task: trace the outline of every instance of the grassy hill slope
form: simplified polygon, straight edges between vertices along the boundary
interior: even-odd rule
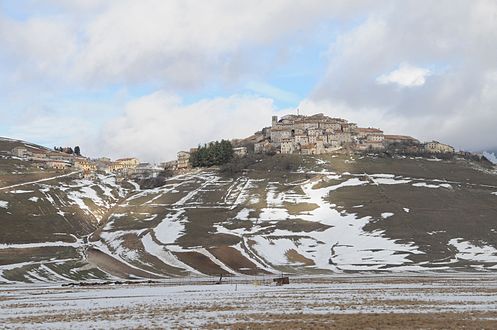
[[[0,276],[6,281],[76,280],[98,278],[155,278],[190,275],[291,273],[308,274],[367,271],[381,272],[414,271],[497,270],[497,176],[494,169],[461,159],[445,161],[415,158],[392,158],[373,156],[320,156],[276,155],[255,160],[242,172],[232,175],[214,168],[194,171],[170,178],[165,185],[154,189],[140,190],[131,182],[117,183],[115,177],[100,175],[90,181],[73,174],[46,181],[0,190]]]

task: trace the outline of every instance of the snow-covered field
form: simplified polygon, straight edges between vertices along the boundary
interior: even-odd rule
[[[474,328],[490,328],[497,325],[497,278],[487,275],[459,274],[455,275],[417,276],[361,276],[299,277],[291,278],[291,284],[277,287],[271,284],[271,278],[253,277],[242,277],[226,279],[225,284],[215,285],[213,279],[197,282],[192,278],[152,284],[110,285],[94,287],[72,287],[20,285],[0,287],[0,322],[2,328],[57,329],[77,328],[86,329],[155,328],[221,328],[239,326],[253,327],[288,328],[329,326],[357,328],[364,322],[371,327],[398,327],[451,328],[464,326],[468,322]]]
[[[142,190],[135,181],[119,181],[112,175],[100,175],[90,178],[81,178],[77,172],[74,176],[57,176],[58,180],[36,180],[18,185],[5,187],[0,193],[0,218],[8,220],[11,232],[20,235],[17,241],[7,236],[0,243],[0,249],[7,261],[0,265],[0,283],[20,281],[40,283],[62,278],[67,281],[118,278],[162,278],[219,274],[246,275],[290,273],[314,275],[388,271],[392,273],[444,271],[497,271],[496,218],[495,199],[497,179],[481,180],[479,171],[471,180],[461,174],[446,177],[444,171],[449,165],[443,162],[409,161],[409,171],[395,162],[393,167],[375,166],[375,160],[369,158],[364,169],[358,168],[360,158],[345,157],[331,165],[333,157],[326,160],[309,158],[300,161],[292,169],[274,170],[270,166],[229,176],[215,169],[195,170],[169,178],[163,186]],[[24,235],[37,231],[44,235],[42,242],[34,235]]]

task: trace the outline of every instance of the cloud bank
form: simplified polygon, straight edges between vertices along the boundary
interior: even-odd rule
[[[69,144],[83,140],[83,149],[94,155],[109,154],[113,156],[135,155],[147,160],[172,158],[176,151],[215,139],[247,136],[269,123],[271,114],[292,111],[277,106],[278,99],[297,106],[305,113],[321,112],[345,118],[365,126],[377,126],[390,133],[410,134],[423,140],[437,139],[466,150],[497,150],[497,46],[497,2],[489,0],[391,1],[225,1],[219,0],[206,2],[177,0],[55,1],[40,2],[32,0],[8,10],[7,5],[0,6],[0,112],[4,120],[0,125],[0,133],[51,144]],[[300,86],[289,89],[278,70],[286,63],[299,63],[286,69],[288,76],[305,70],[318,57],[325,67]]]
[[[269,125],[271,117],[275,110],[271,99],[236,95],[228,98],[218,98],[202,100],[191,104],[183,104],[179,98],[161,91],[140,98],[129,103],[126,107],[123,115],[111,121],[105,126],[99,139],[102,143],[101,148],[108,154],[116,157],[128,155],[132,155],[147,160],[156,161],[174,159],[178,150],[188,150],[192,147],[215,140],[236,138],[249,136],[255,132],[255,128],[261,128]]]

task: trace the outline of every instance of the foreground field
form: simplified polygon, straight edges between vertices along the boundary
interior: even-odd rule
[[[406,276],[347,276],[291,278],[291,285],[273,287],[269,277],[242,277],[232,278],[225,284],[215,285],[209,280],[185,279],[146,285],[142,284],[71,288],[56,286],[5,286],[0,288],[0,324],[6,328],[181,328],[188,327],[217,328],[268,328],[277,329],[300,328],[450,328],[489,329],[497,327],[497,280],[494,275],[470,274],[452,275]]]

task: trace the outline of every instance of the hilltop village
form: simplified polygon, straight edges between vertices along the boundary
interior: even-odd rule
[[[454,147],[434,141],[423,144],[413,137],[400,135],[387,135],[381,130],[377,128],[363,128],[340,118],[333,118],[320,114],[310,116],[296,115],[287,115],[278,120],[277,116],[272,116],[272,125],[255,134],[257,141],[254,145],[254,153],[260,153],[272,151],[285,154],[299,153],[305,155],[314,155],[337,152],[341,150],[362,152],[367,151],[383,151],[391,144],[401,144],[407,146],[411,146],[413,151],[422,151],[430,153],[455,153]]]
[[[333,118],[320,114],[308,116],[291,114],[279,118],[273,115],[271,125],[262,129],[249,138],[241,140],[232,140],[234,157],[242,158],[250,154],[290,154],[313,155],[336,153],[381,152],[387,151],[402,154],[426,154],[451,155],[455,154],[455,150],[452,146],[435,141],[423,143],[413,137],[401,135],[388,135],[378,128],[364,128],[340,118]],[[192,153],[196,152],[197,148],[178,152],[176,160],[161,163],[157,165],[141,162],[136,158],[125,158],[114,160],[105,157],[94,159],[84,157],[79,154],[79,146],[77,154],[70,148],[57,148],[53,150],[26,145],[14,147],[10,152],[10,156],[22,160],[35,162],[40,167],[62,170],[73,168],[81,171],[84,176],[90,176],[97,172],[113,173],[121,177],[136,176],[154,177],[164,170],[173,171],[183,171],[191,169],[192,165],[190,161]],[[462,157],[469,153],[461,152]]]
[[[401,135],[388,135],[378,128],[363,128],[340,118],[331,118],[320,113],[311,116],[299,115],[287,115],[279,118],[273,115],[271,125],[257,132],[249,139],[233,141],[235,156],[243,157],[252,152],[256,154],[291,154],[314,155],[334,153],[374,152],[382,152],[388,150],[399,153],[418,154],[455,154],[455,150],[452,146],[436,141],[422,143],[413,137]],[[197,150],[193,148],[188,151],[179,151],[177,161],[167,163],[175,169],[184,170],[190,168],[190,155]]]

